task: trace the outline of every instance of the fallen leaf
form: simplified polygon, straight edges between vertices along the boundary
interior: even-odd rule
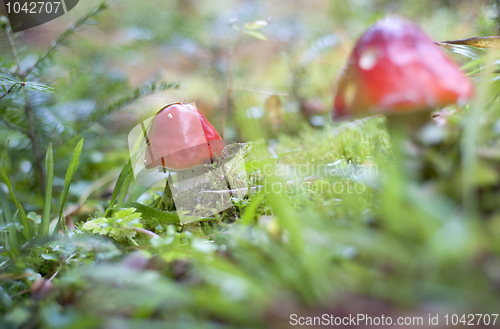
[[[463,45],[470,46],[480,48],[489,48],[500,49],[500,36],[489,36],[487,37],[478,37],[465,39],[436,42],[440,45],[442,44]]]

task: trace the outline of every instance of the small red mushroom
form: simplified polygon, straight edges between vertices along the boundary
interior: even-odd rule
[[[379,21],[365,32],[356,43],[338,83],[332,114],[334,119],[347,115],[356,115],[368,113],[378,113],[388,115],[412,113],[414,118],[416,112],[421,112],[420,117],[424,122],[429,120],[431,110],[450,104],[462,104],[473,95],[473,86],[471,82],[463,73],[417,25],[397,17],[389,17]]]
[[[170,104],[161,109],[153,119],[147,134],[147,143],[145,167],[149,169],[157,167],[163,167],[178,170],[182,170],[202,165],[211,163],[215,155],[219,156],[224,148],[224,144],[218,132],[194,105],[179,102],[179,103]]]

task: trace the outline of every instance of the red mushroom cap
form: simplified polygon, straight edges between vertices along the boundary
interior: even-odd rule
[[[346,67],[338,83],[337,91],[334,99],[333,118],[370,111],[386,114],[393,113],[403,113],[443,106],[448,104],[464,102],[473,95],[473,86],[471,82],[463,73],[419,27],[412,23],[397,17],[390,17],[379,21],[365,32],[357,42],[350,56]]]
[[[176,103],[167,106],[160,110],[152,120],[147,137],[148,146],[146,150],[146,157],[145,168],[150,169],[157,167],[166,167],[172,169],[181,170],[210,163],[215,154],[220,155],[224,147],[224,144],[218,132],[195,106],[184,103]]]

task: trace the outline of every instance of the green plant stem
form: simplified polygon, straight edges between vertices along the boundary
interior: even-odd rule
[[[12,199],[12,201],[15,205],[17,209],[16,215],[13,217],[17,219],[17,215],[19,215],[21,224],[23,225],[23,231],[22,229],[23,235],[27,241],[31,240],[32,236],[31,230],[28,222],[27,221],[26,214],[24,209],[22,205],[18,200],[16,197],[10,180],[6,174],[5,169],[3,172],[3,177],[4,181],[7,185],[10,194]]]
[[[16,63],[16,69],[15,74],[19,76],[20,70],[20,61],[18,56],[16,47],[13,39],[12,30],[9,22],[8,24],[4,27],[4,31],[6,35],[7,40],[9,44],[11,52]]]
[[[11,129],[16,130],[28,136],[29,134],[27,130],[9,121],[1,116],[0,117],[0,121],[5,124],[5,125]]]
[[[45,160],[47,176],[47,181],[45,193],[44,205],[41,223],[41,234],[45,237],[49,236],[50,217],[51,207],[52,194],[53,180],[53,172],[54,168],[53,163],[53,156],[52,145],[49,145],[46,156],[46,162]]]
[[[42,163],[43,157],[43,153],[41,150],[37,140],[36,129],[34,119],[33,109],[30,104],[28,99],[26,99],[25,113],[28,119],[29,127],[28,136],[31,141],[32,146],[35,156],[36,163],[35,164],[39,175],[40,181],[40,186],[42,193],[45,193],[46,178]]]
[[[139,246],[139,244],[134,240],[132,239],[134,238],[129,237],[128,238],[135,246]]]
[[[82,138],[78,143],[75,148],[69,165],[65,177],[65,183],[64,188],[61,194],[60,203],[60,207],[58,219],[58,223],[56,227],[54,233],[61,227],[64,233],[67,233],[66,223],[65,225],[66,219],[63,213],[64,207],[71,183],[72,180],[77,170],[79,163],[80,156],[82,152],[84,139]]]
[[[486,100],[490,91],[489,87],[490,79],[483,79],[475,90],[477,90],[476,101],[471,105],[470,110],[463,122],[464,131],[462,136],[461,145],[462,187],[463,209],[465,216],[468,220],[472,220],[478,217],[479,213],[478,208],[478,195],[476,178],[478,169],[478,155],[477,157],[480,129],[480,118],[486,106]],[[490,75],[494,67],[492,63],[496,60],[495,53],[490,53],[487,58],[484,72],[486,76]]]
[[[147,235],[153,237],[158,237],[159,235],[151,231],[141,228],[137,227],[121,226],[118,228],[124,229],[133,230]]]
[[[19,84],[20,83],[15,83],[13,84],[12,84],[10,88],[2,95],[0,96],[0,100],[2,99],[13,90],[13,88]]]

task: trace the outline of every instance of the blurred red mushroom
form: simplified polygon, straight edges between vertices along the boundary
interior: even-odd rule
[[[473,86],[471,82],[463,73],[442,51],[436,44],[432,42],[420,28],[414,24],[398,17],[389,17],[379,21],[365,32],[356,44],[338,83],[337,91],[335,96],[332,116],[334,119],[348,115],[355,115],[370,113],[377,113],[388,115],[389,122],[396,114],[405,114],[404,119],[416,125],[420,125],[430,120],[430,111],[449,104],[462,104],[473,95]],[[397,115],[396,121],[402,120],[402,116]],[[407,118],[410,113],[411,119]]]
[[[148,147],[146,151],[146,160],[145,165],[148,170],[157,167],[163,167],[171,169],[180,170],[211,163],[215,155],[220,156],[223,149],[224,145],[218,132],[194,105],[181,102],[168,105],[161,109],[153,119],[147,137]]]

